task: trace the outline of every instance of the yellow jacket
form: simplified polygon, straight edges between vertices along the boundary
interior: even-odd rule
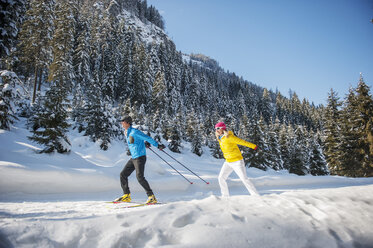
[[[224,156],[227,162],[233,162],[238,161],[243,159],[241,152],[238,147],[237,145],[240,145],[255,149],[258,147],[254,144],[241,139],[235,136],[232,131],[229,131],[229,132],[222,136],[218,138],[219,143]]]

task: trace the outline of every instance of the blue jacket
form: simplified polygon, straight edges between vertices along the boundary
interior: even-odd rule
[[[153,146],[158,147],[158,143],[153,139],[139,130],[131,126],[131,127],[128,128],[126,138],[129,149],[130,152],[133,159],[146,155],[146,149],[144,141],[146,141],[153,145]]]

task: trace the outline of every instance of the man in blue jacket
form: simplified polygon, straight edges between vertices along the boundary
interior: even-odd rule
[[[161,150],[162,150],[166,147],[162,144],[160,144],[153,139],[136,128],[132,127],[132,118],[128,115],[121,120],[122,125],[125,130],[125,134],[129,150],[131,155],[131,159],[129,160],[120,174],[121,187],[122,187],[124,195],[114,200],[117,201],[130,202],[131,200],[130,192],[128,184],[128,178],[135,169],[137,179],[140,184],[145,190],[148,196],[148,199],[146,203],[157,203],[157,201],[153,193],[153,192],[144,176],[144,172],[146,160],[146,145],[148,148],[151,144]]]

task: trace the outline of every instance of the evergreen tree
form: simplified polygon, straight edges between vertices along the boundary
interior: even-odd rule
[[[325,146],[325,151],[324,151],[329,167],[330,172],[335,175],[338,174],[338,168],[340,165],[340,147],[341,139],[340,135],[341,123],[341,117],[340,108],[342,104],[339,100],[337,93],[332,89],[331,90],[328,97],[328,102],[325,110],[324,123],[324,130],[326,137],[324,142]]]
[[[302,124],[303,119],[302,112],[302,107],[301,102],[298,97],[296,93],[294,92],[291,97],[291,117],[292,123],[298,125]]]
[[[201,134],[199,125],[198,121],[196,117],[196,115],[193,111],[188,115],[187,120],[187,125],[186,129],[187,131],[187,135],[188,139],[187,140],[191,142],[191,151],[199,156],[201,156],[203,152],[202,149],[201,138]]]
[[[310,164],[309,168],[310,174],[311,174],[315,176],[323,175],[327,175],[329,174],[327,166],[327,163],[322,151],[321,144],[320,146],[318,136],[320,135],[313,135],[312,137],[310,147],[311,145]]]
[[[153,111],[158,111],[156,110],[163,111],[165,106],[166,100],[166,89],[164,73],[163,71],[158,71],[155,77],[155,80],[153,84],[152,91],[152,107]]]
[[[37,84],[39,84],[39,90],[43,77],[43,75],[46,71],[52,59],[52,51],[50,44],[54,31],[54,22],[53,24],[54,16],[55,0],[39,1],[35,0],[30,2],[30,6],[26,13],[26,17],[21,27],[19,35],[18,53],[21,63],[20,67],[25,67],[27,72],[34,71],[34,85],[32,102],[34,103],[36,98]]]
[[[80,26],[80,30],[77,34],[76,46],[74,50],[73,59],[73,66],[76,80],[74,86],[72,90],[73,97],[72,108],[72,115],[74,120],[75,120],[80,132],[83,130],[82,127],[83,122],[81,118],[85,119],[81,115],[84,111],[81,109],[84,108],[84,100],[86,100],[85,95],[93,81],[91,67],[92,63],[91,62],[90,56],[92,49],[90,44],[91,40],[90,29],[88,20],[81,20]]]
[[[215,134],[214,137],[214,141],[216,142],[211,142],[210,151],[212,156],[218,159],[222,159],[223,158],[223,154],[220,148],[220,146],[218,142],[215,138]]]
[[[46,92],[46,95],[40,101],[40,106],[35,113],[29,120],[29,125],[31,125],[33,134],[29,139],[34,141],[39,144],[43,145],[44,148],[39,153],[51,153],[55,151],[59,153],[65,153],[70,151],[70,143],[66,135],[69,125],[67,121],[68,115],[66,109],[68,105],[67,98],[67,92],[61,87],[55,83],[52,83],[50,90]]]
[[[369,177],[373,176],[373,100],[372,96],[369,91],[370,91],[369,87],[365,83],[361,73],[358,85],[356,89],[356,93],[357,109],[358,113],[357,117],[356,126],[359,143],[359,148],[358,152],[360,156],[361,166],[359,176]]]
[[[267,146],[265,130],[262,130],[266,128],[265,127],[263,118],[259,118],[261,119],[255,121],[255,118],[251,123],[250,131],[249,131],[251,138],[250,136],[249,142],[251,142],[257,145],[258,147],[257,151],[253,152],[252,151],[252,155],[248,158],[250,168],[251,167],[255,167],[262,170],[266,170],[269,164],[268,157],[268,146]]]
[[[285,113],[284,106],[284,97],[278,92],[276,96],[276,116],[279,120],[281,124],[284,122],[284,117]]]
[[[216,158],[221,159],[223,158],[223,154],[220,148],[219,142],[216,139],[215,131],[213,128],[213,130],[208,137],[210,150],[211,155]],[[213,124],[212,123],[211,127],[214,127],[215,123],[217,123],[219,122],[219,118],[217,114],[217,112],[214,112],[211,119]]]
[[[82,110],[82,119],[84,122],[84,126],[83,130],[85,130],[84,135],[90,137],[91,141],[95,142],[99,142],[100,148],[104,150],[107,150],[111,141],[111,138],[115,136],[119,132],[119,128],[114,115],[111,111],[112,108],[111,105],[106,102],[99,89],[97,85],[93,85],[89,92],[91,93],[85,103]]]
[[[253,143],[255,142],[251,140],[252,136],[250,134],[253,123],[250,121],[249,120],[246,114],[244,114],[241,119],[240,122],[238,130],[236,133],[238,137],[244,140],[245,140],[249,141]],[[249,164],[254,154],[251,148],[246,147],[242,146],[240,149],[245,162],[245,164]]]
[[[304,138],[305,134],[304,130],[302,126],[298,126],[294,133],[294,136],[292,136],[292,140],[291,143],[292,143],[290,155],[290,165],[289,172],[292,173],[299,175],[305,175],[310,171],[307,167],[307,155],[305,147],[306,147]]]
[[[128,99],[130,96],[130,90],[133,84],[132,80],[133,76],[132,77],[133,72],[132,61],[132,48],[134,40],[134,34],[129,30],[125,27],[124,20],[120,20],[119,29],[122,31],[121,38],[118,45],[118,54],[120,55],[118,65],[119,66],[118,79],[116,86],[115,94],[116,94],[115,98],[121,103]]]
[[[191,138],[191,151],[195,154],[199,156],[201,156],[203,153],[201,140],[200,129],[200,127],[198,123],[194,128],[194,132],[192,137]]]
[[[263,116],[264,120],[264,122],[268,125],[273,117],[273,110],[271,102],[271,100],[269,92],[266,88],[264,88],[261,103],[259,109],[260,107],[261,115]]]
[[[283,161],[283,168],[287,170],[289,170],[290,166],[290,148],[291,144],[290,143],[290,139],[289,130],[285,124],[282,124],[280,128],[279,135],[280,153],[281,157]]]
[[[180,125],[177,119],[175,119],[170,131],[169,143],[168,148],[173,152],[180,153],[181,143],[181,138],[178,130]]]
[[[18,29],[23,20],[25,9],[26,11],[26,0],[8,1],[10,0],[0,0],[0,18],[1,22],[0,31],[0,58],[1,60],[10,54],[11,49],[15,46],[15,42],[18,34]],[[0,60],[0,69],[2,66]]]
[[[350,88],[349,93],[344,103],[341,116],[341,140],[339,146],[340,154],[339,158],[341,164],[335,169],[338,175],[355,177],[359,176],[359,171],[361,167],[361,155],[359,152],[359,137],[357,131],[359,127],[357,123],[358,119],[357,102],[355,93],[353,88]]]
[[[74,25],[73,14],[74,6],[73,2],[58,2],[56,6],[56,14],[55,25],[56,29],[51,43],[53,48],[54,59],[50,66],[49,79],[52,83],[52,88],[47,92],[43,101],[44,109],[41,113],[37,113],[31,118],[31,122],[39,124],[39,128],[33,130],[33,136],[29,138],[46,147],[40,152],[50,153],[56,151],[60,153],[68,152],[70,144],[66,136],[67,129],[69,125],[67,122],[68,114],[67,110],[68,106],[67,96],[73,79],[71,74],[72,68],[72,43],[74,40]]]
[[[76,23],[74,19],[75,13],[77,10],[74,1],[70,0],[68,1],[58,0],[56,7],[55,30],[51,44],[53,49],[53,60],[49,68],[49,72],[48,81],[56,81],[58,86],[64,88],[65,91],[71,91],[75,77],[73,73],[73,65],[72,67],[73,59],[73,48],[75,33],[75,25]]]
[[[149,99],[149,91],[143,89],[150,89],[151,87],[149,70],[149,62],[144,45],[141,43],[136,45],[132,48],[134,49],[133,54],[133,67],[134,71],[132,77],[133,75],[133,96],[132,101],[137,103],[139,105],[144,104],[148,104],[147,99]]]
[[[17,94],[15,86],[15,80],[19,81],[15,74],[8,71],[0,71],[0,129],[10,130],[10,126],[18,119],[16,116],[16,108],[14,104],[15,99]]]
[[[276,123],[271,124],[269,128],[268,135],[268,150],[269,148],[268,155],[269,167],[275,170],[282,170],[283,168],[283,160],[281,156],[281,150],[279,138],[280,128],[280,122],[277,118],[275,122]]]
[[[155,137],[154,138],[157,142],[161,142],[161,132],[162,134],[161,126],[162,126],[164,122],[163,121],[163,115],[160,110],[156,110],[156,111],[153,115],[152,122],[152,126],[151,130],[156,133]]]

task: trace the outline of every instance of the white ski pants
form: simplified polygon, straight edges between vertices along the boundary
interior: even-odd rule
[[[228,186],[226,181],[230,174],[234,171],[239,177],[251,195],[259,195],[255,187],[248,177],[247,178],[246,169],[244,164],[244,160],[238,160],[240,161],[230,162],[225,162],[223,165],[219,175],[218,178],[219,183],[221,191],[222,197],[229,197],[229,191]]]

